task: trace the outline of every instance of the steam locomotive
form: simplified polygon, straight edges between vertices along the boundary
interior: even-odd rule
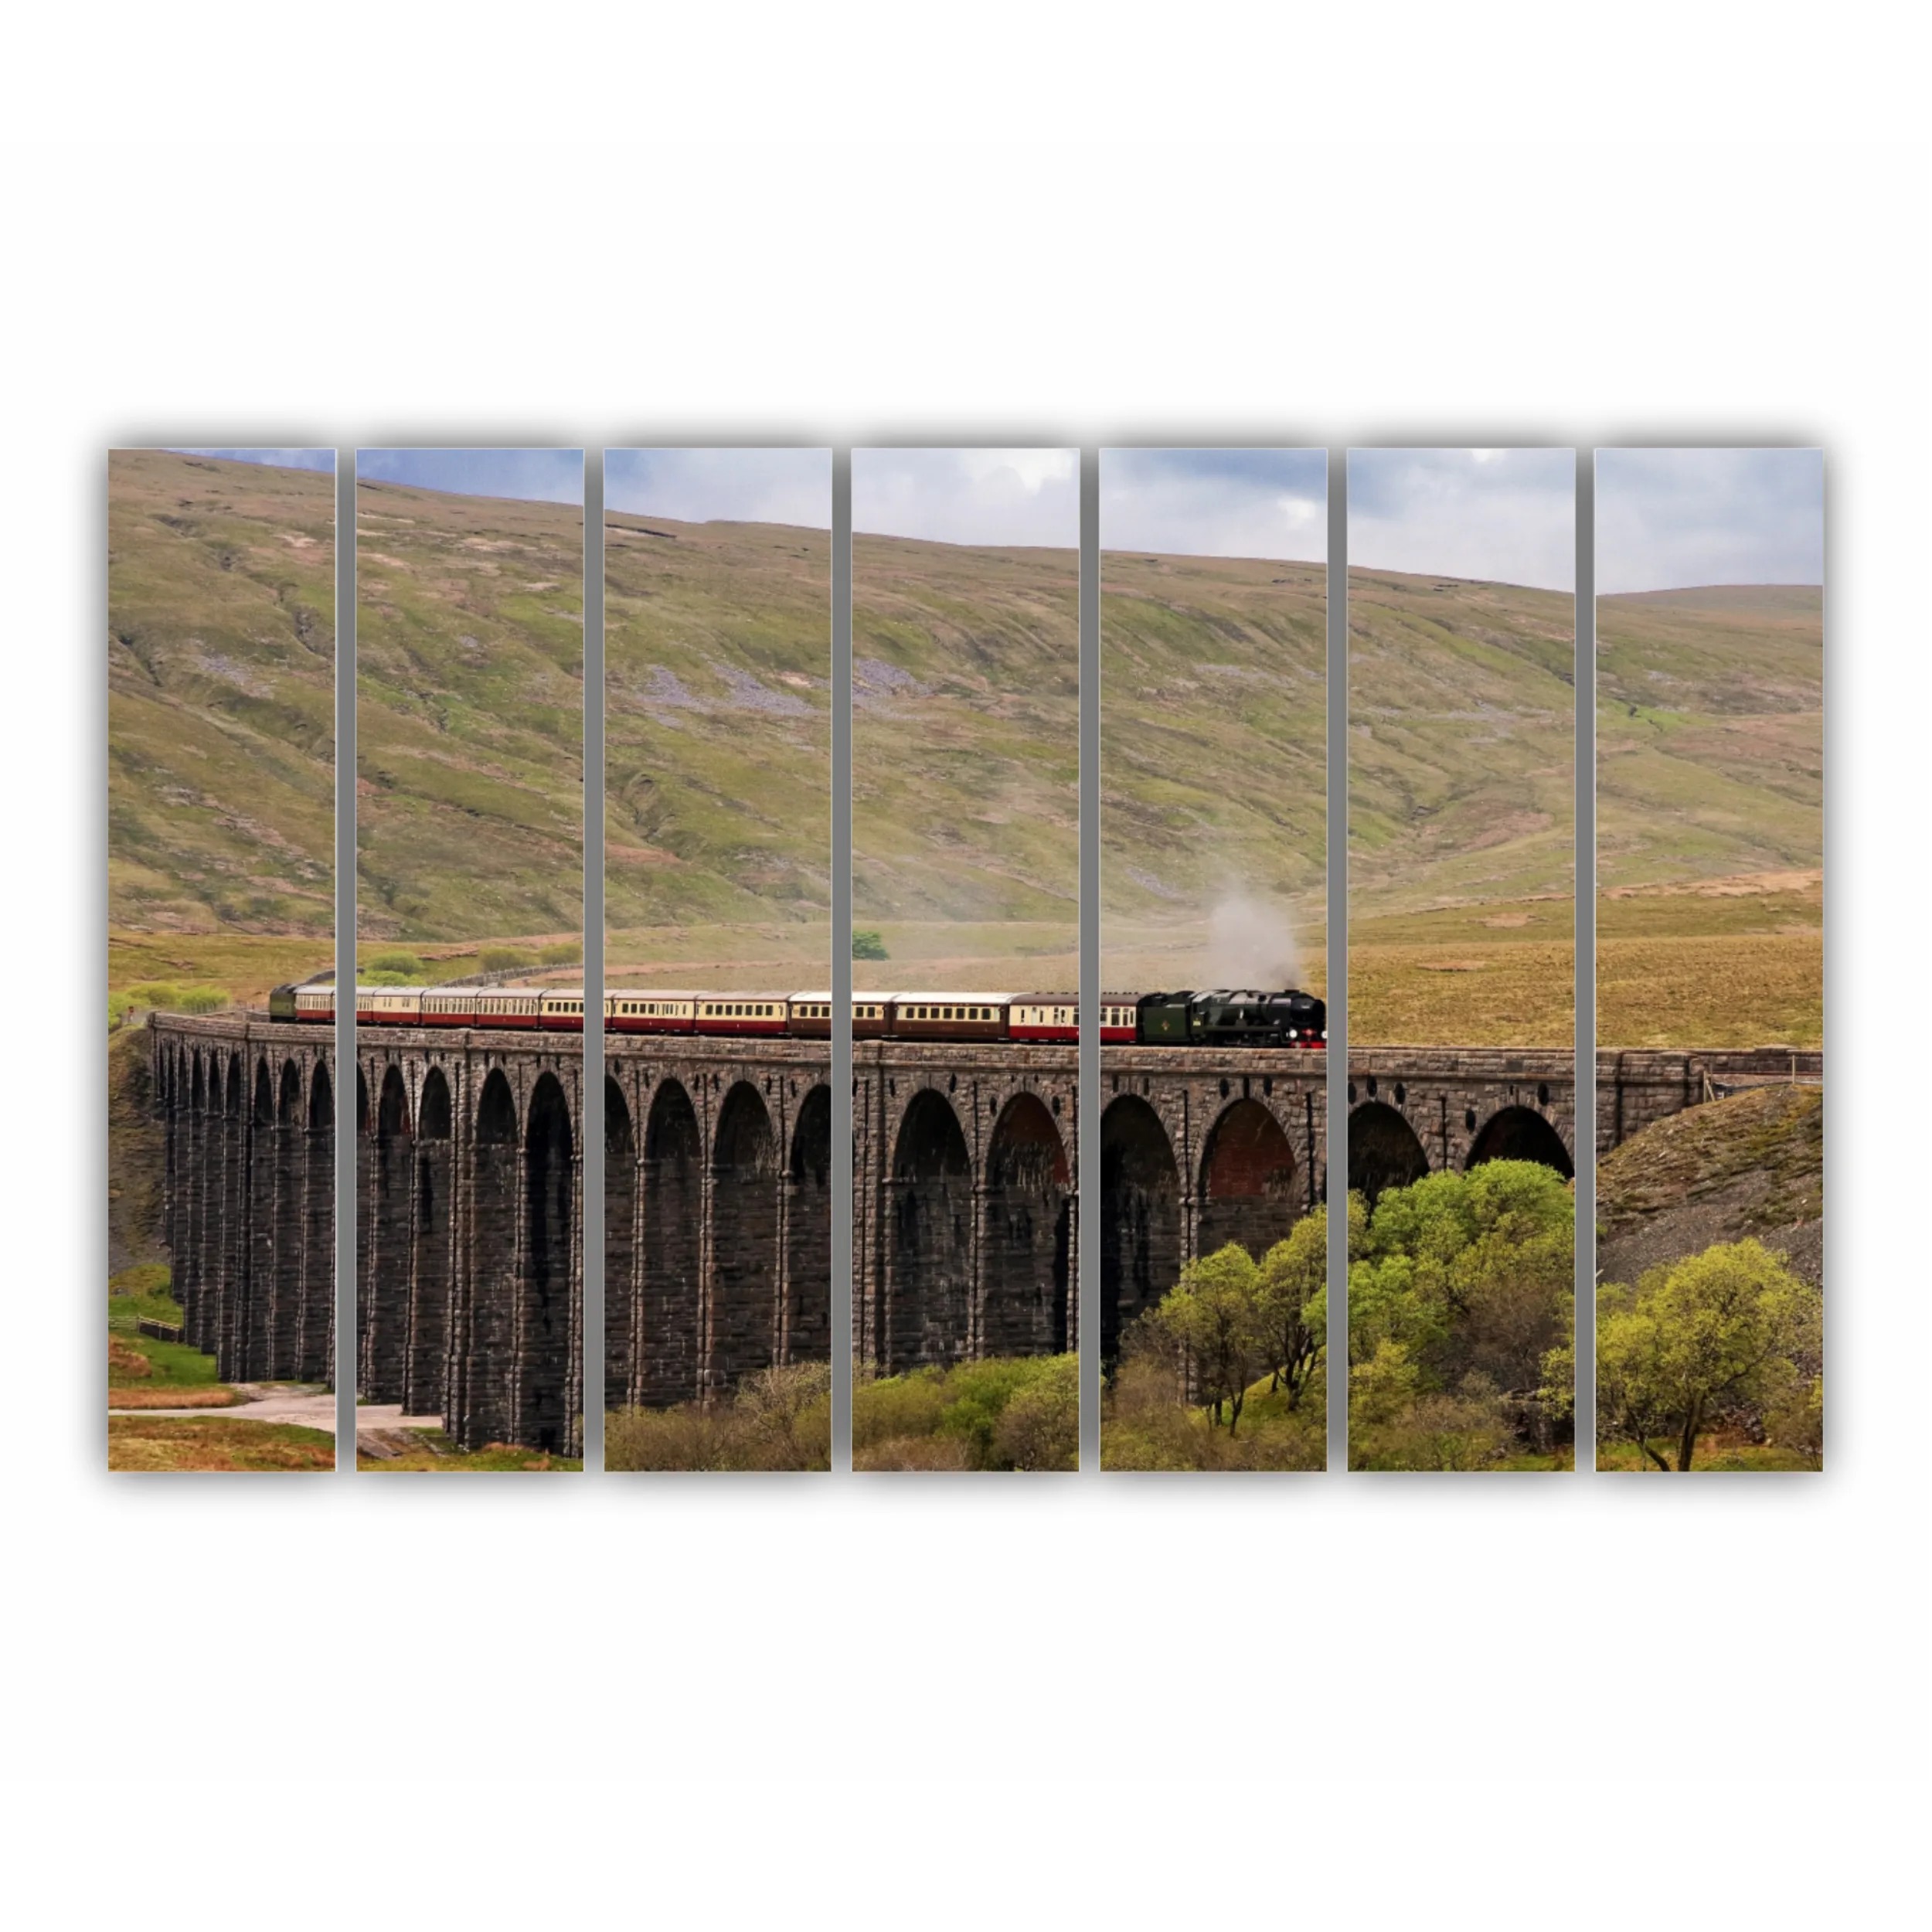
[[[1217,990],[1102,995],[1100,1036],[1103,1044],[1324,1048],[1326,1039],[1325,1002],[1301,991]],[[853,1037],[1041,1043],[1078,1040],[1078,999],[1073,992],[854,992],[851,1010]],[[740,993],[616,989],[604,996],[604,1030],[611,1033],[829,1039],[833,1001],[829,992]],[[493,987],[358,987],[355,998],[357,1026],[582,1032],[586,998],[582,988]],[[270,1019],[333,1025],[336,1012],[332,985],[285,985],[270,994]]]

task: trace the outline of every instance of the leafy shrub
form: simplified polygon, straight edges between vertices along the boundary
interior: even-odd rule
[[[537,958],[540,963],[547,966],[560,966],[580,964],[583,958],[583,947],[579,942],[566,941],[543,947],[538,951]]]
[[[1002,1462],[1017,1470],[1073,1471],[1078,1468],[1080,1422],[1078,1356],[1070,1354],[1048,1359],[1044,1372],[1015,1390],[998,1417],[994,1432],[994,1449]]]
[[[943,1374],[937,1368],[926,1368],[899,1376],[857,1382],[853,1392],[852,1436],[855,1454],[895,1437],[930,1436],[937,1428],[945,1406]]]
[[[118,1026],[130,1011],[141,1009],[197,1015],[216,1011],[230,1004],[230,996],[224,988],[207,985],[182,986],[172,981],[138,982],[110,997],[110,1024]]]
[[[889,957],[881,934],[876,929],[855,929],[852,935],[852,958],[862,961],[883,961]]]
[[[605,1467],[618,1471],[764,1471],[824,1469],[830,1466],[830,1365],[805,1364],[770,1368],[741,1382],[730,1402],[689,1402],[665,1409],[628,1409],[611,1412],[606,1421]]]
[[[487,946],[480,949],[478,957],[480,969],[486,972],[509,971],[525,968],[533,963],[531,954],[523,949],[499,946]]]
[[[855,1467],[867,1468],[1073,1468],[1078,1461],[1078,1385],[1077,1358],[1069,1355],[1036,1358],[997,1358],[942,1370],[928,1366],[896,1376],[859,1381],[854,1390],[853,1437]]]
[[[390,948],[370,954],[364,962],[365,977],[378,984],[401,984],[426,977],[427,969],[420,957],[405,950]],[[390,976],[379,980],[372,978],[376,974]]]

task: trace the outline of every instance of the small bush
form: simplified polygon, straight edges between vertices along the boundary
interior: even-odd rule
[[[532,954],[521,948],[498,946],[487,946],[480,949],[478,955],[480,970],[487,972],[510,971],[526,968],[532,963]]]
[[[426,976],[425,964],[419,956],[404,950],[391,948],[370,954],[364,962],[365,977],[378,974],[393,976],[374,983],[399,984]]]
[[[206,1013],[227,1006],[230,998],[224,989],[211,986],[197,986],[182,989],[179,1002],[179,1010],[189,1015]]]
[[[869,1469],[961,1469],[1069,1468],[1077,1466],[1078,1451],[1078,1374],[1077,1357],[1068,1355],[1036,1358],[998,1358],[942,1370],[933,1366],[859,1383],[854,1391],[853,1438],[855,1467]]]
[[[830,1365],[816,1362],[770,1368],[741,1382],[730,1402],[689,1402],[665,1409],[628,1409],[611,1412],[606,1423],[605,1467],[614,1471],[775,1471],[823,1469],[830,1467]]]
[[[1073,1471],[1078,1467],[1080,1420],[1078,1356],[1070,1354],[1050,1359],[1045,1372],[1015,1393],[1000,1415],[994,1432],[994,1447],[1001,1460],[1016,1470]]]
[[[855,1454],[893,1437],[931,1435],[946,1406],[943,1377],[940,1370],[928,1367],[900,1376],[857,1383],[853,1392],[852,1432]]]
[[[543,947],[538,951],[537,958],[545,966],[560,966],[580,964],[583,958],[583,947],[579,942],[567,941]]]
[[[862,961],[885,961],[889,956],[880,932],[872,929],[854,929],[852,936],[852,958]]]

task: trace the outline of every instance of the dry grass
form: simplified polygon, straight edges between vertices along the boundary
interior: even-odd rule
[[[331,1471],[335,1468],[335,1444],[329,1433],[299,1426],[196,1418],[109,1417],[108,1464],[111,1471]]]
[[[1812,1049],[1822,1044],[1823,947],[1821,932],[1643,940],[1599,939],[1598,1035],[1605,1048],[1743,1048],[1773,1044]]]
[[[111,1386],[108,1406],[114,1410],[231,1408],[242,1403],[246,1399],[230,1386],[219,1384],[149,1386],[117,1384]]]

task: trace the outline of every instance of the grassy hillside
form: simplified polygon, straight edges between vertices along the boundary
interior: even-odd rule
[[[1358,569],[1349,573],[1349,875],[1352,917],[1566,894],[1573,889],[1573,600],[1566,593]]]
[[[1287,978],[1321,988],[1325,891],[1325,577],[1320,566],[1111,552],[1102,556],[1101,632],[1104,976],[1116,984],[1208,984]]]
[[[1816,587],[1719,586],[1603,598],[1598,605],[1599,1027],[1607,1045],[1820,1044],[1823,1022],[1822,592]]]
[[[891,928],[896,921],[1021,923],[1033,928],[1034,952],[1073,951],[1077,932],[1078,571],[1075,552],[1040,549],[999,549],[861,536],[854,538],[854,899],[856,923]]]
[[[477,498],[360,481],[357,487],[357,558],[359,930],[366,936],[438,940],[535,934],[577,935],[582,927],[583,519],[576,507]]]
[[[719,522],[699,524],[613,514],[606,519],[606,893],[612,969],[695,951],[700,962],[723,954],[729,965],[825,975],[830,940],[830,533],[811,529]]]
[[[108,533],[109,916],[111,925],[165,933],[220,930],[260,934],[325,934],[331,930],[333,868],[334,479],[325,474],[151,451],[120,451],[110,456]]]
[[[1814,872],[1822,865],[1822,593],[1817,587],[1723,586],[1602,598],[1598,607],[1599,883],[1607,890],[1743,875]]]
[[[1767,1084],[1694,1107],[1634,1134],[1599,1163],[1598,1185],[1601,1275],[1604,1281],[1634,1284],[1647,1268],[1700,1252],[1714,1243],[1755,1236],[1787,1256],[1794,1270],[1815,1285],[1821,1281],[1823,1254],[1823,1094],[1817,1087]]]

